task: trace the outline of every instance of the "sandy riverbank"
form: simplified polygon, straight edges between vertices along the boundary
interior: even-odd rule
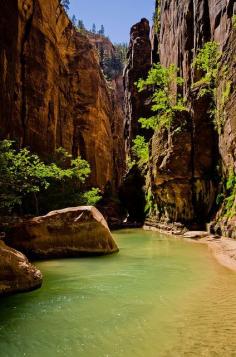
[[[197,242],[203,244],[207,244],[209,248],[212,252],[214,256],[221,265],[236,272],[236,240],[235,240],[228,238],[222,237],[217,239],[211,236],[208,236],[197,240]]]
[[[236,240],[228,238],[222,237],[216,237],[205,232],[188,232],[184,235],[180,235],[176,236],[169,232],[161,231],[158,228],[147,226],[142,227],[146,230],[157,231],[162,233],[174,236],[179,239],[183,239],[189,242],[199,244],[207,244],[212,253],[219,263],[225,267],[236,272]],[[188,235],[192,237],[190,239]],[[199,237],[198,234],[199,233]]]

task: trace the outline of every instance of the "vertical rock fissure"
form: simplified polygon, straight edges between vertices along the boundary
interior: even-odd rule
[[[27,43],[28,40],[30,35],[34,14],[35,4],[35,0],[33,0],[32,3],[32,12],[29,17],[26,21],[23,35],[21,45],[20,58],[21,70],[20,74],[21,88],[21,120],[23,131],[23,136],[22,141],[19,146],[25,146],[26,144],[27,116],[28,115],[27,110],[27,88],[26,81],[27,77],[26,60],[26,55],[25,51]]]

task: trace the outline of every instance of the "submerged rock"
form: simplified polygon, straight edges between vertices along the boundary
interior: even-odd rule
[[[42,275],[40,271],[30,263],[25,256],[21,253],[7,246],[6,246],[4,242],[0,240],[0,296],[10,295],[21,292],[25,292],[33,290],[41,287],[42,283]]]
[[[28,257],[33,258],[45,259],[67,257],[74,257],[90,255],[103,255],[118,252],[118,248],[111,234],[107,224],[103,216],[95,207],[89,206],[69,208],[51,212],[44,216],[35,218],[15,226],[11,229],[6,240],[9,245],[25,253]]]

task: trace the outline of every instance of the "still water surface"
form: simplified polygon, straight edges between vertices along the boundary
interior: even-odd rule
[[[205,246],[189,243],[152,232],[147,232],[140,230],[127,230],[114,233],[121,252],[117,255],[95,258],[59,260],[37,263],[44,275],[44,284],[42,289],[31,293],[19,295],[6,299],[0,300],[0,357],[52,357],[56,356],[77,357],[145,357],[219,356],[221,357],[236,356],[236,274],[218,265]]]

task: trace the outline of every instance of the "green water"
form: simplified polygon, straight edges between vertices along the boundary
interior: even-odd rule
[[[156,233],[137,230],[116,232],[115,236],[121,251],[116,255],[97,258],[62,260],[37,263],[44,275],[44,284],[41,290],[0,300],[0,357],[19,357],[23,356],[40,357],[66,356],[71,357],[141,357],[218,356],[222,357],[236,356],[236,274],[218,265],[205,246],[188,243]]]

